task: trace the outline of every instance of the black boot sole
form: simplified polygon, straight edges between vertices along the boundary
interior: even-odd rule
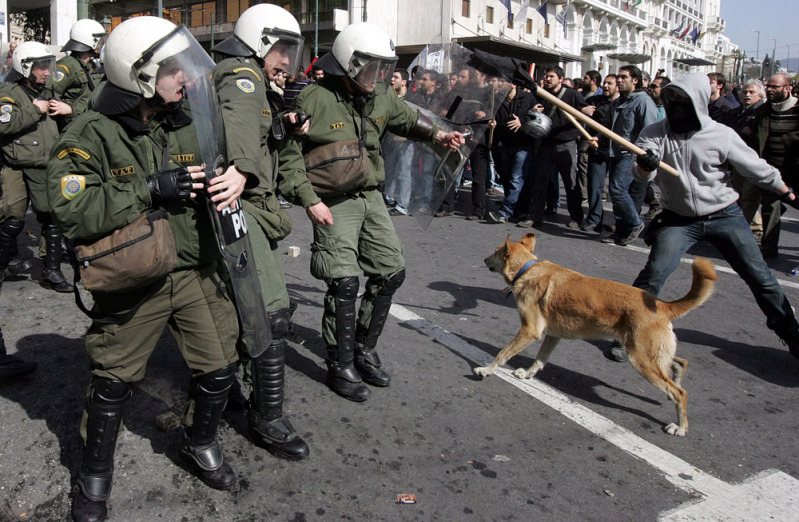
[[[261,439],[260,444],[265,450],[275,457],[280,459],[294,462],[306,459],[310,454],[306,446],[304,452],[300,453],[291,452],[291,453],[283,451],[281,448],[284,444],[274,443]]]
[[[370,396],[369,388],[365,388],[368,393],[361,395],[356,395],[348,394],[346,391],[337,389],[337,388],[329,379],[326,383],[329,388],[337,394],[344,398],[354,402],[365,402]]]

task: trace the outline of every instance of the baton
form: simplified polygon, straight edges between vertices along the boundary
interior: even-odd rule
[[[578,120],[601,133],[624,148],[638,155],[646,155],[646,151],[609,129],[584,114],[570,105],[562,101],[558,98],[542,88],[537,88],[535,94],[555,105],[564,111],[565,114],[569,114]],[[674,167],[662,161],[658,164],[660,169],[679,178],[680,174]]]
[[[590,141],[596,137],[591,136],[583,126],[570,114],[566,112],[561,109],[563,114],[580,132],[586,139]]]

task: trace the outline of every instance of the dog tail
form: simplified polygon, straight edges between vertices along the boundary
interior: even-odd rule
[[[694,308],[700,306],[711,296],[717,276],[713,263],[709,259],[703,258],[696,258],[692,264],[693,276],[692,284],[688,293],[682,298],[672,302],[667,303],[667,307],[670,319],[674,319],[684,315]]]

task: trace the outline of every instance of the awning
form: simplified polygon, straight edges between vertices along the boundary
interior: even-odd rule
[[[644,63],[652,59],[651,55],[640,53],[612,53],[607,55],[608,58],[613,59],[619,60],[625,62],[629,64],[639,64]]]
[[[606,50],[612,50],[617,48],[617,45],[606,43],[595,43],[583,46],[581,50],[583,52],[590,52]]]
[[[678,58],[673,60],[673,61],[677,63],[681,63],[690,66],[715,66],[716,63],[705,59],[699,58]]]
[[[491,35],[453,38],[453,41],[459,43],[468,49],[480,49],[491,54],[519,59],[529,63],[536,63],[537,65],[554,64],[561,62],[576,62],[583,61],[582,57],[566,53],[561,53],[542,47],[501,38]]]

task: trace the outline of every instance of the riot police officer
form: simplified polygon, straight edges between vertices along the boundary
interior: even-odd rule
[[[460,132],[445,132],[386,90],[397,58],[390,37],[380,28],[368,23],[357,23],[347,27],[336,37],[331,51],[314,64],[325,71],[324,78],[302,90],[295,100],[291,110],[311,115],[308,134],[292,136],[281,153],[281,191],[289,200],[301,195],[290,182],[307,171],[303,155],[322,147],[355,141],[368,152],[365,181],[342,192],[326,191],[321,203],[305,207],[314,227],[311,266],[311,275],[326,282],[328,290],[324,300],[323,336],[328,352],[327,385],[338,394],[352,401],[360,402],[368,399],[371,391],[362,382],[383,388],[390,384],[390,376],[383,368],[376,350],[377,342],[387,318],[393,295],[405,279],[405,265],[402,247],[378,189],[385,179],[383,160],[380,156],[380,139],[387,130],[401,136],[431,141],[454,150],[465,143]],[[363,271],[367,277],[366,288],[356,320],[356,303],[359,287],[359,274]],[[340,175],[333,173],[324,185],[332,186]]]
[[[69,53],[58,61],[53,82],[53,91],[55,98],[64,103],[58,104],[53,100],[50,109],[50,115],[56,117],[61,129],[70,121],[88,109],[90,98],[96,84],[95,70],[98,56],[106,38],[105,28],[98,22],[91,19],[83,19],[77,21],[71,28],[69,41],[62,47],[62,52]]]
[[[213,73],[226,134],[227,159],[232,164],[224,174],[212,180],[210,190],[219,210],[232,203],[241,194],[265,309],[268,315],[272,331],[272,341],[264,353],[256,358],[249,358],[247,346],[239,346],[244,366],[244,383],[250,391],[248,406],[249,424],[259,443],[275,456],[289,460],[299,460],[309,456],[308,446],[297,433],[283,410],[284,395],[286,338],[291,329],[290,304],[277,242],[291,231],[291,219],[277,199],[277,152],[278,142],[285,132],[285,128],[273,100],[280,97],[276,92],[270,92],[268,84],[281,71],[296,72],[303,41],[298,23],[290,13],[281,7],[270,4],[258,4],[247,9],[237,20],[233,35],[211,50],[223,56]],[[297,185],[298,200],[306,206],[320,202],[305,178]]]
[[[62,235],[57,226],[52,222],[45,183],[47,159],[51,148],[58,137],[58,129],[55,121],[48,115],[51,105],[42,95],[46,83],[52,73],[55,62],[55,56],[49,47],[37,42],[24,42],[19,45],[12,58],[12,70],[0,87],[0,151],[2,151],[4,167],[2,173],[3,221],[0,225],[0,280],[16,247],[16,240],[23,228],[29,199],[40,224],[45,244],[44,267],[42,274],[42,284],[59,292],[72,292],[72,286],[66,279],[60,268],[62,252]]]
[[[168,325],[192,374],[187,403],[181,420],[185,428],[180,453],[200,480],[214,489],[229,489],[236,484],[236,475],[225,459],[217,437],[218,424],[238,368],[235,344],[238,337],[238,325],[233,305],[218,274],[219,251],[213,247],[214,236],[205,211],[195,202],[205,176],[200,166],[178,168],[169,158],[186,141],[174,135],[185,130],[186,115],[179,112],[185,86],[206,82],[210,91],[210,73],[214,64],[186,28],[163,19],[145,16],[123,21],[109,37],[105,64],[107,80],[93,107],[72,122],[53,149],[48,166],[48,188],[55,220],[71,240],[91,241],[128,225],[148,209],[159,208],[165,210],[175,239],[177,267],[156,281],[113,293],[94,292],[93,320],[85,339],[92,375],[81,430],[85,447],[73,497],[72,514],[76,520],[105,520],[111,490],[116,440],[122,420],[123,406],[132,394],[132,384],[144,377],[146,364],[164,328]]]

